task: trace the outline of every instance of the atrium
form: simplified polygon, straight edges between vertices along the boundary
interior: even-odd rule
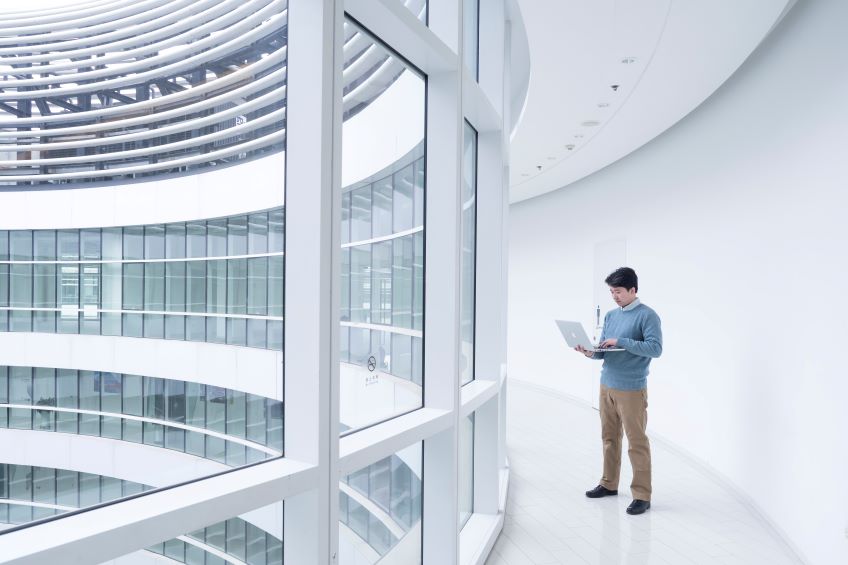
[[[838,0],[675,1],[393,0],[34,0],[0,7],[0,565],[482,565],[611,564],[840,565],[848,563],[848,416],[839,337],[845,331],[845,171],[848,5]],[[640,363],[639,385],[618,387],[616,358]],[[619,324],[650,311],[657,321],[631,335]],[[586,348],[611,337],[610,351],[573,352],[572,338]],[[629,453],[611,480],[608,468],[623,440]],[[635,425],[625,404],[638,396],[641,424]],[[638,272],[639,280],[613,276],[626,266]]]

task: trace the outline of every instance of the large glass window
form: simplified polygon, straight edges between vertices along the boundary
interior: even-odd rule
[[[155,482],[164,486],[170,479],[187,480],[221,467],[197,457],[233,467],[281,455],[284,437],[280,356],[284,337],[285,160],[288,5],[283,2],[232,3],[235,12],[190,2],[133,12],[133,22],[151,30],[139,43],[115,42],[109,21],[126,16],[126,8],[93,16],[99,23],[78,35],[67,26],[78,18],[68,11],[57,37],[43,24],[40,39],[21,28],[9,45],[27,58],[49,52],[43,78],[36,77],[33,94],[2,128],[9,145],[38,145],[3,157],[7,165],[2,182],[21,194],[20,209],[3,210],[8,220],[45,223],[24,208],[38,209],[44,195],[72,184],[99,184],[103,202],[62,198],[47,215],[58,228],[0,230],[0,332],[42,332],[86,335],[25,338],[31,351],[62,344],[65,367],[0,367],[0,428],[30,430],[34,440],[48,432],[91,436],[74,440],[54,437],[52,443],[84,442],[110,453],[136,450],[141,456],[157,447],[188,453],[193,457],[168,455],[171,462]],[[192,563],[282,563],[282,531],[268,532],[235,516],[203,532],[202,540],[168,540],[161,548],[166,557]],[[70,507],[106,501],[139,491],[142,487],[99,475],[19,468],[12,472],[16,492],[31,491],[28,500],[50,505],[60,501]],[[148,376],[115,374],[85,351],[120,360],[137,357],[135,366],[166,365],[175,375],[152,368]],[[245,209],[244,187],[225,178],[242,179],[254,194],[276,195],[261,206]],[[128,182],[144,196],[137,207],[109,191]],[[14,522],[48,515],[57,509],[42,506],[15,510]],[[92,45],[106,45],[94,55],[103,62],[88,64],[73,54]],[[213,374],[199,375],[217,358],[238,367],[236,376],[217,366]],[[173,189],[158,194],[150,179],[159,173]],[[145,225],[120,225],[126,215],[154,217]],[[181,28],[172,33],[155,32],[160,16]],[[214,382],[217,386],[180,380],[179,371]],[[213,345],[144,342],[148,339],[205,341]],[[276,506],[277,517],[265,511],[259,521],[280,524],[281,505]],[[47,92],[76,89],[68,101]],[[9,504],[0,502],[0,522],[9,515]],[[181,67],[154,77],[156,68]],[[149,80],[131,82],[143,70]],[[186,26],[198,18],[199,32]],[[98,461],[105,454],[91,453],[85,456]],[[211,540],[218,551],[202,549]],[[276,351],[245,351],[248,346]],[[91,227],[98,216],[105,226]],[[228,182],[224,193],[214,185]],[[209,174],[193,176],[203,166]],[[280,174],[252,174],[260,169]],[[20,127],[11,122],[26,115]],[[6,487],[7,467],[0,472]]]
[[[342,201],[341,322],[342,326],[341,409],[342,429],[348,432],[404,413],[422,406],[422,355],[414,355],[423,348],[423,295],[424,181],[423,156],[426,82],[419,72],[349,21],[346,30],[359,35],[357,42],[369,51],[369,57],[382,63],[370,78],[370,95],[372,102],[382,97],[397,101],[390,104],[351,105],[346,95],[343,132],[342,178],[352,180],[343,190]]]

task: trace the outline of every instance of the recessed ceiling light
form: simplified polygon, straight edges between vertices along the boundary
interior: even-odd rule
[[[609,103],[605,102],[601,102],[597,104],[598,109],[599,108],[604,108],[609,107]]]
[[[575,145],[571,144],[567,145],[566,146],[567,150],[571,151],[572,150],[575,148]]]
[[[601,122],[594,120],[588,120],[581,123],[582,127],[595,127],[601,124],[599,123]]]
[[[620,85],[618,84],[612,84],[614,85],[610,85],[610,87],[613,91],[617,91],[619,89]]]
[[[542,165],[538,165],[536,166],[537,170],[541,171],[542,169]]]
[[[631,64],[635,62],[637,58],[633,57],[626,57],[621,59],[621,63],[624,64]]]

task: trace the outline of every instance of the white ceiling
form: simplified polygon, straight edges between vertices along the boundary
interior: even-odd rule
[[[624,157],[673,125],[711,95],[746,60],[796,0],[744,0],[518,0],[529,42],[530,60],[530,82],[524,110],[512,139],[510,165],[510,198],[513,202],[530,198],[568,185]]]

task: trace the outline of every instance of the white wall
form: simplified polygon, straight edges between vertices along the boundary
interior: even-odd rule
[[[567,350],[551,320],[560,317],[592,322],[593,256],[595,244],[620,237],[626,239],[628,264],[639,272],[642,300],[656,309],[664,321],[665,353],[653,363],[649,380],[651,429],[701,459],[739,487],[783,533],[810,564],[848,564],[848,412],[845,408],[848,389],[844,360],[848,282],[845,224],[848,171],[848,75],[845,71],[848,37],[844,32],[848,3],[838,0],[813,0],[799,3],[761,47],[715,95],[679,124],[629,157],[565,189],[511,207],[509,376],[550,387],[590,402],[592,363]],[[656,499],[662,500],[662,484],[656,484]]]
[[[424,137],[424,114],[425,92],[423,80],[412,72],[406,71],[375,100],[360,112],[343,123],[342,179],[340,184],[345,187],[360,181],[393,164],[420,143]]]
[[[105,227],[163,223],[228,216],[282,206],[284,201],[285,154],[277,153],[248,162],[228,167],[208,168],[203,173],[132,183],[61,190],[0,191],[0,229],[37,229]]]

